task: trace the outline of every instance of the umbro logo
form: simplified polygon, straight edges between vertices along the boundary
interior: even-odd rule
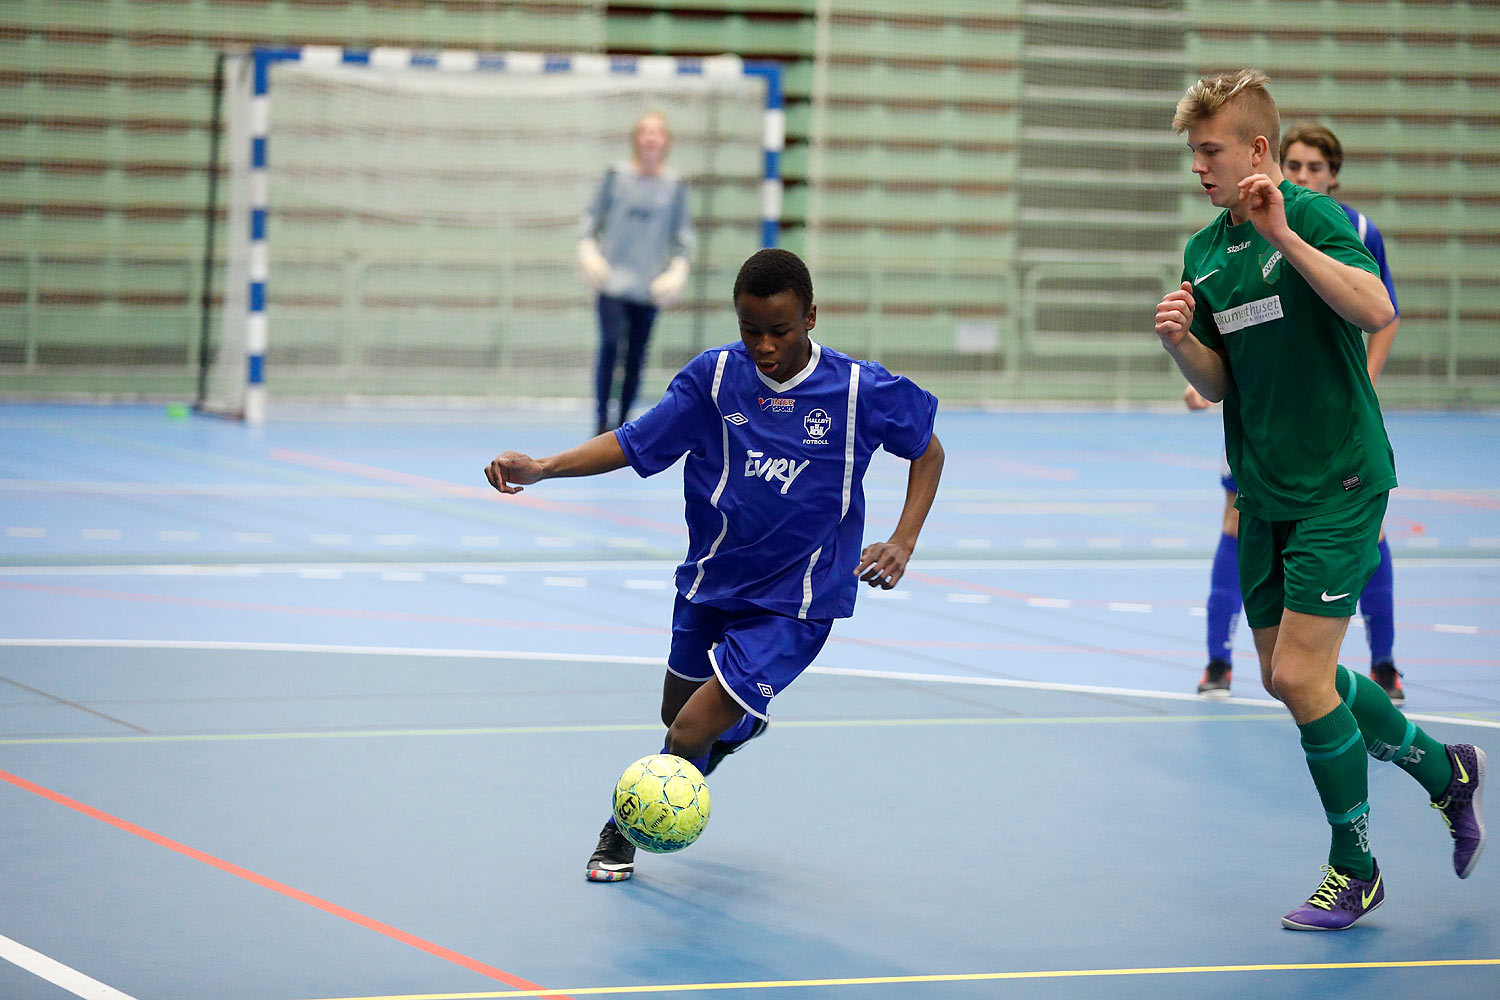
[[[757,687],[760,693],[769,698],[774,696],[774,689],[768,684],[762,682],[757,684]]]
[[[725,416],[725,420],[737,426],[747,424],[749,419],[739,412],[736,412]]]

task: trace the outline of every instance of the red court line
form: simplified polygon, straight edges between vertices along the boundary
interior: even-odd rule
[[[910,578],[928,584],[972,592],[988,594],[1018,600],[1025,600],[1036,597],[1036,595],[970,581],[939,576],[919,571],[908,571],[905,575]]]
[[[429,941],[171,839],[1,769],[0,779],[22,789],[180,854],[378,933],[479,974],[521,990],[544,989],[538,985]],[[557,1000],[570,1000],[564,994],[547,994]]]
[[[1043,479],[1053,481],[1075,481],[1078,477],[1078,472],[1074,469],[1030,464],[1002,458],[989,458],[984,461],[997,473],[1003,476],[1014,476]]]

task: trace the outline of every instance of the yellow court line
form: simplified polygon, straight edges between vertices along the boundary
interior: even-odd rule
[[[597,733],[660,732],[661,724],[622,724],[552,725],[436,728],[184,734],[145,734],[102,736],[0,738],[0,747],[11,746],[158,743],[205,743],[372,738],[570,734]],[[1212,715],[1072,716],[923,718],[899,719],[791,720],[777,723],[777,729],[1039,725],[1056,724],[1143,724],[1288,720],[1286,711]]]
[[[400,995],[329,998],[323,1000],[491,1000],[529,997],[646,994],[754,989],[802,988],[861,985],[877,985],[1041,979],[1286,971],[1312,971],[1491,966],[1500,965],[1500,958],[1336,963],[1270,964],[1083,970],[1063,970],[827,979],[541,989],[517,991],[406,994]]]

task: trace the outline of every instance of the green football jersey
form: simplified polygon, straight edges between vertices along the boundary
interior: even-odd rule
[[[1335,312],[1249,221],[1235,226],[1227,209],[1216,221],[1191,237],[1185,249],[1183,280],[1192,283],[1195,307],[1191,331],[1201,342],[1227,356],[1229,383],[1223,410],[1227,458],[1239,492],[1236,507],[1263,520],[1297,520],[1361,502],[1396,485],[1392,451],[1366,365],[1362,332]],[[1280,185],[1289,227],[1310,245],[1338,261],[1378,275],[1378,267],[1337,201],[1284,180]]]

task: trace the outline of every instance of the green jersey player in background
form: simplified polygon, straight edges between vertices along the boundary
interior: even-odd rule
[[[1370,850],[1366,755],[1395,763],[1422,784],[1450,827],[1458,877],[1470,875],[1485,841],[1479,801],[1485,757],[1474,745],[1441,745],[1404,717],[1377,683],[1338,664],[1339,650],[1359,595],[1378,563],[1377,541],[1390,490],[1396,483],[1392,453],[1368,373],[1361,331],[1378,332],[1394,319],[1394,308],[1367,249],[1337,201],[1284,180],[1278,163],[1279,115],[1264,74],[1250,69],[1198,80],[1179,101],[1173,123],[1192,151],[1192,170],[1211,203],[1225,211],[1186,243],[1182,284],[1157,305],[1155,332],[1190,384],[1208,401],[1223,401],[1226,455],[1238,489],[1240,578],[1246,620],[1253,631],[1264,686],[1291,711],[1333,836],[1322,883],[1307,901],[1283,917],[1283,927],[1301,930],[1343,930],[1384,901],[1383,877]]]

